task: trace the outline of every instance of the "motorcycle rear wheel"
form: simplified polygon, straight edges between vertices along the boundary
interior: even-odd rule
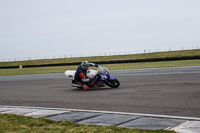
[[[106,85],[110,87],[115,88],[119,87],[120,83],[116,78],[113,80],[107,80],[105,83]]]

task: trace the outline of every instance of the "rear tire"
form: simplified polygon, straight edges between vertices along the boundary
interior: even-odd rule
[[[119,87],[120,83],[116,78],[113,80],[109,80],[105,82],[106,85],[110,87],[115,88]]]

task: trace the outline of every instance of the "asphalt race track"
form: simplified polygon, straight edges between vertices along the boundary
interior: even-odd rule
[[[143,69],[110,71],[111,75],[116,77],[120,82],[121,84],[119,88],[113,89],[108,87],[98,88],[91,88],[86,91],[71,87],[71,81],[65,77],[64,73],[46,74],[22,75],[14,76],[0,76],[0,105],[15,106],[49,107],[56,108],[79,109],[124,112],[135,113],[153,114],[164,115],[180,116],[193,117],[200,117],[200,66],[195,66],[193,67],[181,67],[161,68]]]

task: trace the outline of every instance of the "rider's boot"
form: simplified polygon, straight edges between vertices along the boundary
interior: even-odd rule
[[[82,86],[84,90],[87,90],[88,89],[88,85],[84,84],[82,85],[84,86]]]
[[[72,84],[70,84],[74,87],[81,87],[82,84],[80,84],[77,82],[73,80],[72,79]]]

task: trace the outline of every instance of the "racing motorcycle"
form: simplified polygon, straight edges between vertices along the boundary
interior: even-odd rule
[[[99,65],[97,70],[90,69],[86,71],[86,78],[93,78],[94,80],[90,82],[86,83],[90,88],[93,87],[104,87],[106,85],[113,88],[116,88],[120,86],[120,82],[115,78],[111,76],[110,75],[109,70],[105,67]],[[75,72],[77,71],[73,70],[67,70],[66,72],[65,70],[65,75],[70,79],[72,80],[72,86],[75,87],[82,88],[79,84],[74,81]]]

